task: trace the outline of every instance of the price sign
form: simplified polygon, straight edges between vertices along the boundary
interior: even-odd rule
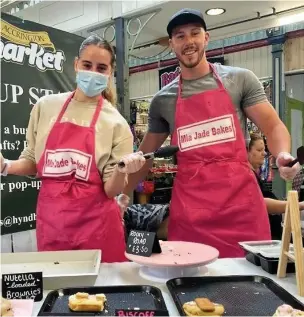
[[[8,300],[13,299],[32,299],[35,301],[41,301],[43,297],[43,283],[42,272],[32,272],[30,273],[25,273],[3,274],[2,277],[2,296]]]
[[[139,310],[133,309],[116,309],[115,312],[115,316],[141,316],[145,317],[154,316],[169,316],[168,311],[166,310],[143,310],[137,309]]]
[[[127,247],[127,253],[142,256],[149,257],[153,253],[161,253],[161,249],[157,238],[156,233],[152,232],[139,231],[135,230],[131,230],[131,231],[128,238]]]

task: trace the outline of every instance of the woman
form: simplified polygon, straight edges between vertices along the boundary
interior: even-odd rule
[[[42,181],[36,210],[37,244],[39,251],[93,249],[101,249],[103,262],[117,262],[124,261],[125,241],[119,206],[115,200],[115,196],[121,193],[129,174],[138,171],[146,161],[141,153],[133,153],[133,137],[127,122],[114,107],[116,100],[112,84],[115,62],[115,56],[112,46],[95,35],[84,40],[79,51],[79,55],[75,60],[75,66],[77,89],[73,92],[46,96],[40,99],[32,109],[27,134],[28,147],[23,151],[19,159],[15,161],[1,160],[1,170],[3,175],[38,175]],[[125,163],[125,167],[120,169],[116,163],[121,160]]]
[[[280,240],[282,235],[282,227],[281,229],[282,216],[285,212],[286,205],[286,201],[278,200],[272,192],[266,188],[265,184],[263,183],[258,175],[259,170],[263,164],[266,155],[265,150],[265,143],[263,137],[258,134],[251,134],[251,138],[248,147],[248,158],[252,168],[255,174],[263,195],[267,208],[269,215],[270,222],[272,235],[272,239]],[[304,202],[300,202],[300,210],[304,210]]]

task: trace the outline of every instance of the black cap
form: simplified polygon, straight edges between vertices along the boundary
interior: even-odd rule
[[[205,30],[206,31],[207,30],[205,21],[201,12],[197,10],[186,8],[179,11],[172,16],[167,26],[167,32],[170,38],[172,37],[172,32],[175,27],[191,23],[199,23]]]

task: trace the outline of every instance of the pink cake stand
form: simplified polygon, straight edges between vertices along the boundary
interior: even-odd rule
[[[171,241],[160,241],[160,245],[163,253],[157,254],[153,254],[149,257],[146,257],[125,253],[125,256],[130,260],[141,265],[140,270],[140,275],[144,278],[151,280],[162,282],[169,279],[184,276],[193,276],[206,274],[208,271],[205,266],[217,260],[220,252],[216,249],[207,245],[189,242]]]

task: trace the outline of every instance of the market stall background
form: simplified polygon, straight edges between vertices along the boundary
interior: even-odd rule
[[[302,88],[304,83],[304,55],[302,54],[304,47],[304,22],[294,22],[281,28],[286,40],[283,46],[285,58],[282,62],[284,66],[286,86],[283,78],[283,84],[278,85],[277,78],[278,74],[274,68],[273,47],[266,34],[269,27],[278,26],[279,15],[275,15],[268,18],[236,25],[211,31],[211,41],[208,47],[207,56],[224,58],[226,65],[242,67],[252,70],[262,81],[270,84],[288,97],[285,111],[287,115],[286,122],[293,136],[297,141],[293,143],[293,153],[297,144],[303,143],[304,137],[296,133],[303,128],[300,118],[295,115],[299,109],[304,114],[304,93]],[[109,39],[113,37],[113,27],[114,19],[123,16],[135,35],[128,34],[130,47],[135,36],[139,21],[144,25],[151,13],[160,9],[164,9],[151,20],[148,26],[139,35],[137,43],[144,44],[145,40],[152,35],[159,38],[163,33],[154,32],[155,27],[159,29],[169,16],[164,16],[170,4],[163,1],[152,1],[148,2],[136,1],[123,3],[119,1],[95,2],[74,1],[72,7],[70,2],[61,1],[49,3],[41,2],[27,8],[21,9],[11,13],[25,19],[41,22],[59,29],[49,29],[74,39],[74,34],[62,32],[62,30],[84,36],[90,34],[93,25],[97,27],[94,32]],[[137,126],[131,128],[138,131],[146,127],[147,119],[146,111],[153,96],[159,89],[159,72],[168,66],[177,65],[173,53],[167,50],[163,55],[159,53],[164,50],[164,46],[158,45],[148,46],[148,47],[137,49],[129,57],[129,89],[130,103],[135,102],[142,105],[143,110],[140,114]],[[36,250],[34,229],[4,236],[7,240],[2,239],[2,245],[8,246],[7,252],[11,252],[11,244],[15,251],[29,251]],[[208,17],[208,25],[214,26],[227,23],[236,19],[255,15],[256,2],[251,2],[251,6],[247,6],[244,10],[235,10],[235,6],[239,7],[237,2],[220,3],[227,7],[228,17],[224,15],[216,18]],[[282,2],[274,4],[278,11],[300,6],[298,2]],[[267,11],[267,2],[259,2],[259,9],[263,15]],[[179,7],[174,6],[170,9],[173,13],[184,3],[172,1]],[[186,4],[192,8],[201,5],[197,1],[190,2]],[[203,2],[204,7],[213,4],[210,2]],[[20,209],[25,207],[20,201]],[[294,106],[296,111],[289,110]],[[154,55],[154,59],[146,58]],[[282,72],[279,76],[284,77]],[[277,175],[273,177],[278,179]]]

